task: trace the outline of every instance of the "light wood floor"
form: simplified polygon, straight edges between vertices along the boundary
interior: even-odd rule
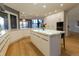
[[[79,56],[79,33],[71,33],[69,37],[66,37],[66,50],[64,52],[62,48],[62,50],[65,54],[65,55],[78,56]],[[63,54],[63,53],[62,52],[62,54]]]
[[[30,38],[24,38],[12,44],[9,47],[6,54],[6,56],[43,56],[43,54],[31,42]],[[61,56],[79,56],[79,36],[78,35],[71,35],[72,36],[66,37],[66,49],[64,50],[63,47],[61,47]],[[63,46],[63,45],[62,46]]]
[[[20,40],[10,45],[7,51],[6,56],[38,56],[36,55],[40,56],[44,56],[43,55],[31,42],[30,38],[29,37],[27,38],[23,38]]]

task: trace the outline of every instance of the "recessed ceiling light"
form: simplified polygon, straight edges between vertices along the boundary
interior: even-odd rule
[[[63,6],[63,4],[60,4],[60,6]]]
[[[46,8],[46,5],[41,6],[44,8]]]

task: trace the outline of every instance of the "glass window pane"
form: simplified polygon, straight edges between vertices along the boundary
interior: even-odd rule
[[[8,28],[8,14],[6,13],[0,12],[0,30],[7,30]]]
[[[3,30],[4,30],[4,18],[0,17],[0,31]]]
[[[28,22],[26,21],[20,21],[20,29],[24,28],[28,28]]]

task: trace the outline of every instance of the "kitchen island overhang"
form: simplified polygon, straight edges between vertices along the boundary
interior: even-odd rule
[[[61,55],[61,34],[65,32],[63,31],[50,30],[46,29],[44,30],[40,29],[36,29],[38,30],[32,30],[31,35],[31,40],[34,45],[45,55],[48,56],[57,56]]]

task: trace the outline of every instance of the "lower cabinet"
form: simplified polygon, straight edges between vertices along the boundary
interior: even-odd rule
[[[51,36],[47,35],[37,32],[32,31],[31,34],[31,40],[34,45],[46,56],[59,56],[61,53],[61,34],[56,34]]]
[[[11,31],[10,34],[10,43],[13,43],[21,39],[21,38],[30,36],[30,30],[28,29],[22,29],[24,30],[19,30]]]
[[[5,56],[7,50],[9,45],[14,42],[18,41],[19,40],[23,37],[26,37],[30,35],[29,31],[30,33],[29,29],[24,30],[26,29],[22,30],[16,30],[10,31],[6,33],[1,37],[0,38],[0,56]]]
[[[49,45],[47,44],[49,44],[48,40],[45,40],[47,39],[43,37],[43,38],[39,35],[36,33],[32,32],[31,35],[31,40],[34,45],[45,55],[49,55]]]
[[[1,40],[0,43],[0,56],[4,56],[5,55],[9,45],[9,34],[7,33],[1,37],[0,40]]]
[[[6,53],[7,51],[7,50],[10,44],[12,44],[14,42],[18,41],[19,39],[21,39],[22,37],[27,37],[27,36],[30,36],[30,31],[29,30],[16,30],[16,31],[10,31],[6,33],[2,37],[0,37],[0,56],[5,56]],[[37,42],[34,41],[36,44]],[[37,39],[37,38],[36,39]],[[36,40],[37,41],[37,40]],[[39,40],[38,41],[39,41]],[[39,45],[39,44],[38,45]]]

